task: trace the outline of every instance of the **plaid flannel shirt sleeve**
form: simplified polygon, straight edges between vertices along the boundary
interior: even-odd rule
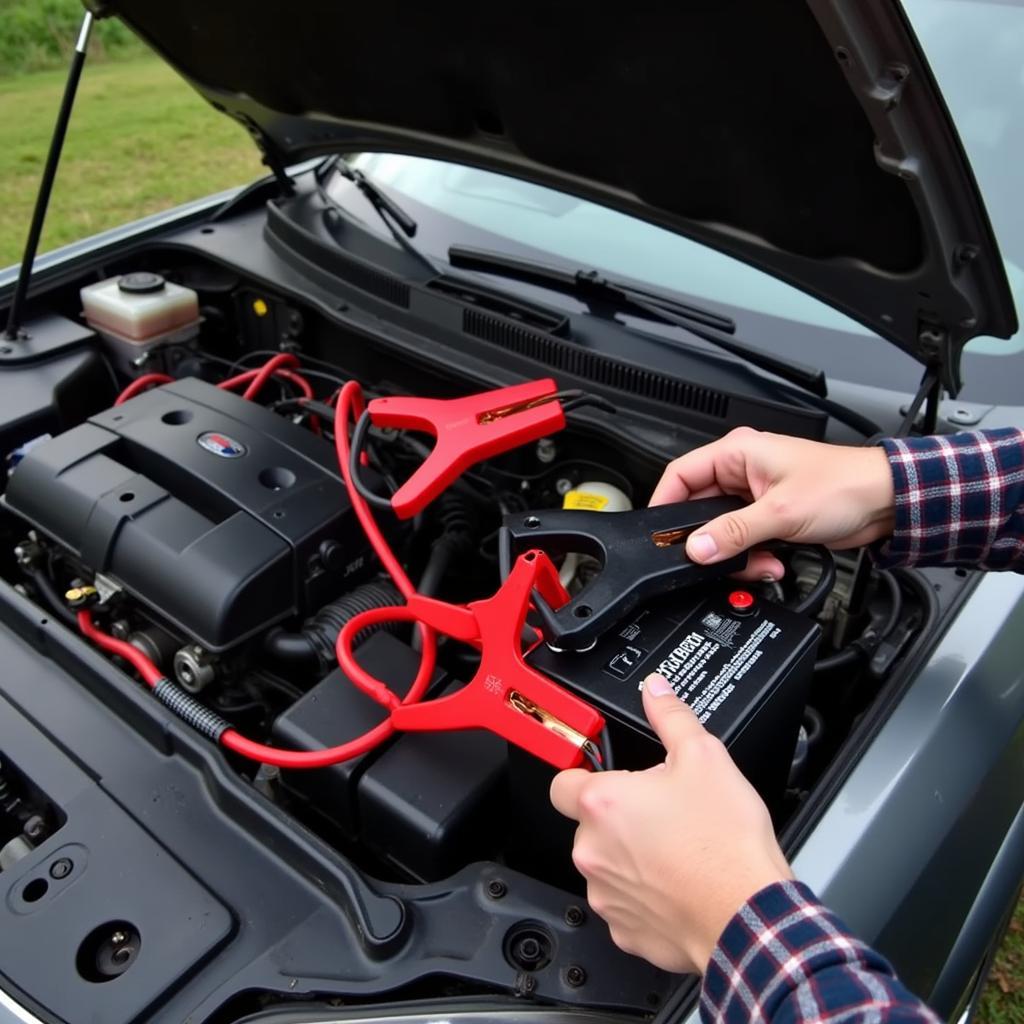
[[[895,490],[895,528],[892,537],[872,548],[875,559],[881,566],[916,565],[967,565],[988,570],[1024,571],[1024,430],[1004,429],[908,439],[886,439],[881,442],[889,458]]]
[[[710,959],[701,990],[700,1013],[703,1024],[868,1024],[938,1024],[939,1018],[902,985],[885,959],[851,935],[839,920],[816,900],[809,887],[792,881],[769,886],[753,896],[730,921]]]

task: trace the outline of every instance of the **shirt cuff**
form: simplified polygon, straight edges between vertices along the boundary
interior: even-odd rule
[[[882,567],[921,565],[967,565],[990,569],[1020,569],[1024,559],[1024,432],[1014,427],[996,430],[906,439],[884,439],[880,442],[888,457],[894,485],[895,523],[892,536],[870,548],[874,561]]]
[[[748,1024],[752,1019],[770,1021],[782,1004],[814,974],[834,967],[862,969],[868,967],[884,978],[894,978],[893,970],[883,958],[853,936],[836,916],[820,904],[806,884],[780,881],[756,893],[730,921],[712,955],[703,980],[700,1009],[703,1020],[735,1024]]]

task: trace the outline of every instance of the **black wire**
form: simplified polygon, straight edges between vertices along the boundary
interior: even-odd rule
[[[821,545],[814,545],[807,548],[813,552],[820,558],[821,572],[819,578],[806,596],[792,606],[792,611],[798,614],[815,616],[820,612],[835,583],[836,577],[836,568],[834,556],[829,549]]]
[[[327,380],[337,385],[344,385],[349,379],[341,374],[333,364],[308,355],[304,352],[296,352],[296,356],[300,359],[302,365],[295,369],[298,373]],[[233,361],[205,352],[198,353],[200,357],[228,367],[227,376],[231,376],[245,367],[247,363],[256,358],[265,360],[284,353],[274,350],[252,350],[240,356]],[[314,366],[325,367],[330,371],[311,369],[307,364]]]
[[[902,592],[897,579],[891,572],[881,571],[876,574],[888,588],[890,597],[890,610],[885,623],[877,633],[873,633],[870,627],[860,636],[841,651],[816,662],[813,670],[815,674],[827,672],[852,664],[861,658],[869,655],[895,628],[902,614],[903,602]]]
[[[610,401],[598,395],[587,393],[574,394],[566,392],[560,396],[556,395],[561,401],[563,412],[566,413],[585,406],[592,406],[613,414],[618,411],[616,406]]]
[[[614,762],[609,733],[607,727],[601,730],[598,739],[598,747],[600,751],[602,764],[605,771],[610,771],[614,770]]]
[[[604,771],[605,767],[601,759],[594,746],[589,741],[581,748],[585,757],[589,763],[592,769],[596,772]]]
[[[77,617],[62,599],[53,583],[42,569],[29,570],[29,576],[40,595],[56,616],[66,625],[77,628]]]
[[[878,574],[889,590],[891,604],[889,617],[879,633],[879,639],[883,640],[889,636],[897,625],[902,612],[903,603],[902,592],[897,579],[891,572],[881,570]]]
[[[362,480],[360,474],[361,467],[360,458],[371,422],[368,410],[364,410],[357,423],[352,436],[349,468],[351,477],[356,490],[368,503],[377,508],[393,511],[393,507],[390,498],[381,496],[370,490]]]

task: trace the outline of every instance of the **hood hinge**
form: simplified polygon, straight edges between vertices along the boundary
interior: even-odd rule
[[[959,358],[954,349],[950,333],[942,324],[931,321],[919,321],[917,332],[918,352],[928,371],[934,374],[941,388],[948,392],[951,397],[955,398],[962,387]]]

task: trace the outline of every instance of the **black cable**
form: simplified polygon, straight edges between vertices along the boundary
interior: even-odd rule
[[[820,612],[836,581],[836,568],[834,556],[829,549],[821,545],[808,546],[819,557],[821,569],[820,576],[807,595],[793,605],[791,610],[798,614],[815,616]]]
[[[368,503],[377,508],[390,511],[394,511],[390,498],[381,496],[370,490],[362,479],[360,473],[361,467],[360,458],[371,422],[368,410],[364,410],[359,419],[353,432],[351,443],[350,466],[350,474],[356,490]]]
[[[869,657],[873,652],[892,632],[898,623],[902,613],[903,603],[902,592],[897,579],[891,572],[881,570],[877,574],[889,591],[890,601],[889,613],[883,626],[876,632],[869,626],[859,637],[842,650],[816,662],[813,670],[815,674],[825,673],[854,663],[864,657]]]
[[[43,570],[37,569],[28,571],[29,577],[41,596],[54,614],[65,624],[77,630],[77,618],[61,597],[53,583]]]
[[[302,375],[317,377],[327,380],[336,385],[344,385],[349,379],[341,374],[333,364],[310,356],[304,352],[295,352],[302,365],[293,369]],[[238,371],[244,369],[246,364],[256,357],[265,360],[284,353],[277,350],[251,350],[233,361],[202,351],[196,354],[201,358],[227,367],[226,376],[231,377]],[[328,368],[319,370],[310,368],[307,364]]]
[[[550,400],[556,400],[561,402],[563,414],[585,406],[592,406],[613,414],[617,413],[617,407],[610,401],[601,396],[578,389],[575,389],[556,393]]]
[[[595,772],[600,772],[606,770],[601,758],[593,744],[588,741],[581,749],[587,761]]]
[[[879,640],[885,640],[895,628],[902,613],[903,602],[902,593],[897,578],[890,572],[881,570],[878,574],[889,590],[891,604],[889,617],[879,634]]]
[[[614,762],[609,733],[607,727],[601,730],[598,739],[598,746],[601,756],[601,760],[605,771],[610,771],[614,770]]]

